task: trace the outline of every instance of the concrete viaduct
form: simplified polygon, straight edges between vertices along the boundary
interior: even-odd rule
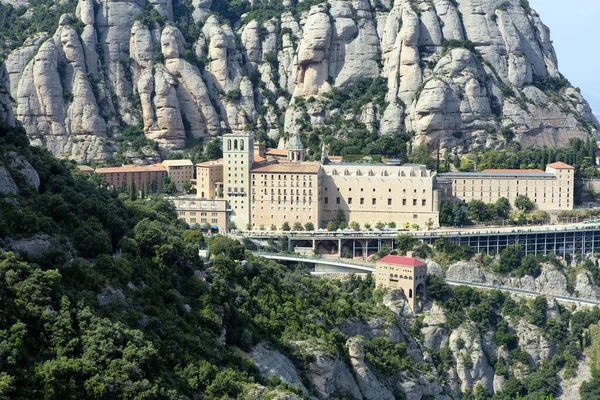
[[[451,242],[470,247],[479,252],[490,254],[498,253],[507,246],[513,244],[521,245],[525,254],[540,254],[577,255],[594,254],[600,247],[600,221],[576,224],[511,227],[493,227],[458,229],[441,229],[429,231],[382,232],[351,232],[347,231],[331,232],[285,232],[284,234],[272,232],[252,232],[242,235],[254,242],[260,248],[268,248],[273,240],[286,240],[288,251],[305,255],[328,255],[351,260],[360,259],[366,261],[368,257],[376,253],[385,245],[393,252],[397,234],[407,234],[424,243],[433,244],[438,238],[446,238]]]

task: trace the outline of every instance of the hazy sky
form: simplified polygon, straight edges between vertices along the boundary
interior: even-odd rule
[[[600,51],[600,0],[529,0],[530,6],[539,13],[543,23],[550,28],[552,41],[557,54],[560,72],[570,81],[572,85],[581,89],[582,93],[592,108],[595,115],[600,119],[600,75],[599,71]]]

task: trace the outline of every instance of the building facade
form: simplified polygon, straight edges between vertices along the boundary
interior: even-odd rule
[[[217,229],[224,232],[227,228],[228,219],[227,204],[225,200],[219,199],[208,200],[190,196],[178,196],[169,198],[175,207],[178,217],[184,220],[190,225],[198,224],[199,225],[209,226],[213,229]]]
[[[198,197],[205,199],[211,199],[223,197],[223,159],[219,159],[217,160],[204,162],[196,164],[196,177],[197,193]]]
[[[321,225],[334,218],[338,209],[344,210],[348,221],[355,221],[362,225],[366,223],[388,222],[418,224],[422,227],[428,226],[439,227],[440,192],[435,186],[436,173],[427,170],[425,166],[419,165],[406,165],[400,166],[388,165],[351,164],[336,163],[323,165],[322,194],[321,206],[322,210],[322,218]]]
[[[132,184],[134,184],[137,192],[140,193],[144,191],[147,193],[161,193],[163,190],[163,180],[167,175],[167,170],[160,164],[137,166],[139,165],[126,165],[119,167],[98,168],[95,172],[103,177],[103,178],[113,189],[120,190],[129,191]]]
[[[168,175],[171,180],[175,185],[177,191],[180,192],[184,191],[183,187],[185,183],[191,182],[193,179],[194,170],[194,166],[191,160],[187,159],[180,160],[166,160],[161,163],[166,170]]]
[[[451,197],[467,203],[472,200],[480,200],[486,203],[494,203],[500,198],[505,197],[510,203],[512,208],[516,208],[514,202],[518,196],[526,196],[534,203],[537,209],[546,211],[565,210],[572,210],[574,206],[574,167],[561,162],[546,165],[546,171],[538,170],[496,170],[490,169],[479,172],[456,172],[440,174],[442,178],[450,181],[451,187]]]
[[[227,134],[223,135],[223,195],[228,204],[231,211],[230,217],[230,221],[234,222],[239,229],[245,229],[250,222],[250,212],[251,208],[249,195],[250,191],[250,174],[254,161],[254,139],[253,134],[239,133],[235,134]]]
[[[426,287],[427,267],[426,263],[418,259],[408,256],[401,256],[387,255],[376,262],[376,287],[395,289],[402,289],[412,311],[417,314],[421,309],[421,304],[426,294]]]

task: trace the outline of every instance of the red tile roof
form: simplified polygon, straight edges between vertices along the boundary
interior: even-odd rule
[[[196,166],[204,167],[216,165],[223,165],[223,158],[219,158],[221,159],[206,161],[207,162],[197,163]]]
[[[99,168],[95,171],[99,174],[114,173],[144,172],[153,172],[157,171],[166,173],[166,170],[162,164],[154,164],[150,165],[124,165],[119,167],[115,167]]]
[[[321,167],[319,163],[313,162],[301,162],[297,163],[276,163],[265,165],[259,165],[252,168],[251,173],[282,173],[299,174],[303,173],[314,174],[318,173]]]
[[[279,156],[286,156],[286,158],[288,154],[286,149],[270,148],[269,147],[266,151],[266,155]]]
[[[426,263],[418,259],[410,257],[402,256],[388,255],[378,260],[378,262],[391,264],[395,264],[405,266],[410,266],[414,267],[426,265]]]
[[[563,162],[554,162],[556,163],[547,164],[546,167],[548,167],[558,169],[574,169],[574,167],[567,164]]]
[[[258,155],[254,155],[254,163],[258,163],[266,160],[262,157]]]
[[[481,172],[490,173],[539,173],[543,173],[545,172],[539,169],[485,169]]]

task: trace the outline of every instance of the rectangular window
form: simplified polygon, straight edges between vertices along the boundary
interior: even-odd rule
[[[413,199],[413,206],[416,206],[417,204],[417,200],[415,199]]]
[[[352,197],[348,198],[348,204],[352,204],[352,198],[350,198]]]
[[[402,205],[405,206],[406,206],[406,199],[402,199]]]
[[[360,204],[363,205],[364,203],[364,198],[360,198]]]
[[[336,204],[340,204],[340,197],[336,197]]]
[[[372,205],[376,205],[376,198],[372,198]]]
[[[388,206],[391,206],[392,204],[392,199],[390,198],[388,198]]]
[[[422,199],[422,206],[426,206],[426,200],[424,199]]]
[[[324,199],[324,203],[327,204],[328,204],[328,197],[325,197]]]

